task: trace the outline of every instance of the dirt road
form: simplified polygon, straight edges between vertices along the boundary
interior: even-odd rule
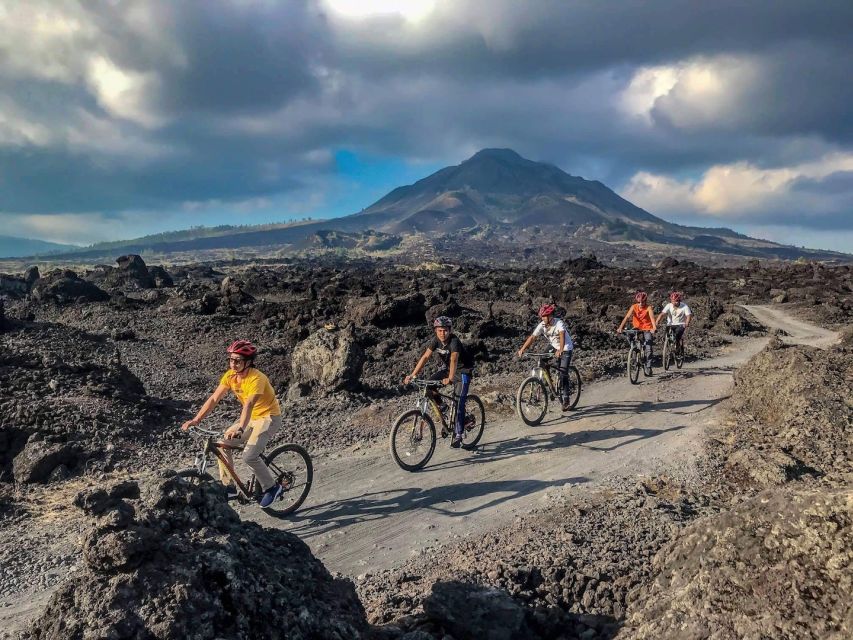
[[[730,395],[733,370],[761,349],[768,339],[741,339],[731,345],[721,357],[687,364],[681,371],[665,373],[661,369],[632,386],[626,377],[585,386],[577,409],[565,415],[551,411],[542,425],[531,429],[515,417],[489,423],[478,451],[470,452],[450,449],[448,440],[440,440],[434,458],[424,470],[413,474],[401,470],[394,464],[385,445],[343,452],[339,457],[318,459],[315,469],[315,484],[305,506],[292,519],[276,522],[252,507],[241,514],[267,525],[284,527],[304,539],[329,568],[352,576],[394,566],[424,548],[449,539],[495,528],[547,499],[549,494],[616,477],[667,471],[676,475],[690,475],[706,426],[718,422],[722,410],[719,403]],[[749,310],[766,326],[783,328],[790,340],[824,347],[836,339],[835,334],[794,318],[773,307],[748,306]]]

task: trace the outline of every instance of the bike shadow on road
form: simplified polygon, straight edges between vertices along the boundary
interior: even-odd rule
[[[579,431],[571,433],[559,432],[538,432],[523,436],[488,442],[483,445],[464,458],[449,460],[432,464],[418,473],[423,474],[446,471],[451,469],[493,462],[510,458],[572,447],[580,447],[590,450],[608,452],[633,443],[684,429],[685,424],[671,427],[655,428],[623,428],[617,429],[605,428]],[[618,440],[611,445],[597,444],[608,440]]]
[[[629,400],[609,402],[577,408],[568,413],[545,420],[539,426],[552,426],[569,423],[585,418],[623,414],[654,412],[664,412],[676,415],[686,415],[699,413],[715,406],[731,396],[727,395],[719,398],[704,400],[686,400],[665,402],[641,400]]]
[[[350,496],[305,508],[287,518],[292,524],[287,531],[309,537],[321,535],[330,531],[364,522],[380,520],[406,512],[425,509],[451,517],[463,517],[532,494],[553,488],[586,483],[590,478],[579,476],[547,481],[531,479],[451,483],[433,487],[407,487]],[[470,500],[476,501],[471,507],[456,508],[457,503],[463,503]],[[477,499],[490,498],[484,502]]]

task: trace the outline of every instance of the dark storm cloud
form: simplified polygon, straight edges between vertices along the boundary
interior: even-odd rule
[[[801,165],[833,153],[853,154],[853,84],[847,79],[853,64],[853,3],[788,1],[720,2],[596,2],[487,0],[443,2],[417,23],[390,15],[349,21],[321,1],[198,0],[191,2],[43,3],[50,16],[68,16],[68,24],[51,36],[25,31],[33,16],[21,15],[14,41],[0,39],[0,211],[28,213],[161,209],[204,200],[236,201],[282,193],[328,176],[330,163],[304,164],[306,156],[345,147],[380,155],[453,162],[484,146],[505,146],[617,187],[641,171],[670,176],[699,175],[711,166],[743,162],[767,168]],[[833,179],[800,178],[789,183],[792,190],[808,192],[809,203],[823,199],[819,225],[844,214],[847,199]],[[751,210],[744,220],[773,214]]]

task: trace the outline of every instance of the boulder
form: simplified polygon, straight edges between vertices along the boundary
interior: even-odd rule
[[[853,638],[853,618],[849,595],[853,586],[851,567],[853,560],[853,504],[849,486],[829,490],[799,486],[769,489],[729,511],[700,519],[686,528],[654,558],[656,580],[636,593],[627,624],[619,636],[635,640],[665,638]]]
[[[30,291],[34,285],[36,281],[40,279],[40,274],[39,270],[37,266],[33,265],[26,269],[24,275],[24,279],[27,285],[27,290]]]
[[[149,274],[153,279],[155,287],[160,288],[173,287],[174,283],[173,279],[166,269],[158,265],[156,265],[149,268]]]
[[[6,295],[16,297],[21,297],[27,293],[28,287],[25,279],[16,276],[5,274],[0,274],[0,295]]]
[[[670,256],[665,258],[659,262],[658,267],[662,269],[666,269],[678,266],[681,263],[675,258]]]
[[[427,309],[424,295],[420,293],[413,293],[400,296],[375,296],[356,298],[349,302],[347,312],[348,316],[357,326],[371,325],[381,328],[385,328],[422,323]]]
[[[161,475],[141,487],[129,482],[110,489],[91,490],[80,494],[74,502],[95,520],[95,528],[84,538],[80,568],[56,590],[42,613],[30,625],[21,638],[46,640],[87,637],[116,638],[232,638],[236,640],[262,638],[359,639],[370,629],[351,582],[333,578],[302,541],[290,533],[242,521],[226,501],[224,491],[218,484],[191,484],[176,476]]]
[[[439,625],[454,638],[464,639],[503,640],[511,640],[515,638],[538,638],[539,634],[534,634],[526,622],[526,612],[522,605],[511,598],[506,591],[490,587],[484,587],[453,581],[455,582],[438,582],[433,585],[431,596],[425,600],[423,605],[425,617],[430,621]]]
[[[344,331],[320,329],[298,344],[294,349],[291,359],[293,383],[305,385],[327,392],[355,387],[359,380],[365,359],[364,351],[356,341],[350,331]]]
[[[37,440],[33,435],[27,442],[24,447],[15,457],[13,461],[13,475],[16,482],[24,484],[47,481],[53,471],[62,464],[70,468],[76,465],[81,451],[78,445],[71,443],[54,443],[43,440]]]
[[[36,281],[32,288],[32,296],[37,300],[50,300],[60,303],[66,303],[78,301],[87,302],[107,301],[111,296],[93,283],[82,279],[73,271],[65,269],[52,271]]]

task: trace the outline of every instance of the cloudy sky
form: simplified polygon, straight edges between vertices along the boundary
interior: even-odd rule
[[[677,222],[721,226],[793,244],[853,251],[853,4],[848,0],[585,1],[567,0],[147,0],[0,0],[0,234],[83,244],[202,224],[249,224],[308,216],[325,217],[357,212],[394,187],[461,161],[482,147],[511,147],[528,158],[552,162],[570,173],[602,181],[648,211]]]

